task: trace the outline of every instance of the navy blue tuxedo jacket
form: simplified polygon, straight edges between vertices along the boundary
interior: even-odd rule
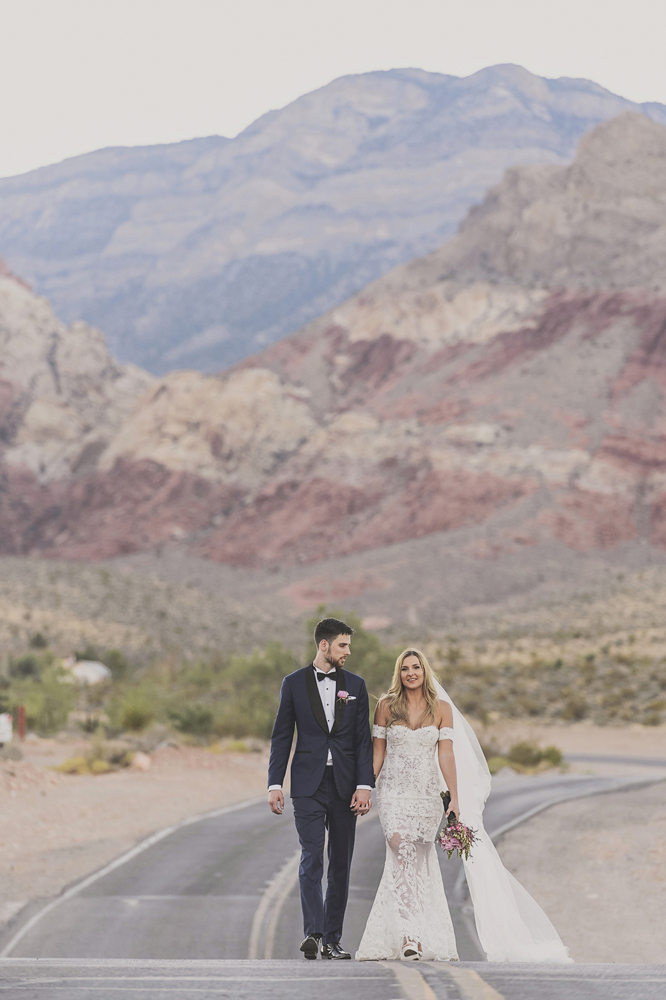
[[[345,703],[336,697],[334,725],[329,731],[312,664],[284,677],[281,689],[280,702],[272,734],[268,785],[283,784],[293,740],[294,725],[297,729],[297,741],[291,769],[291,797],[314,795],[322,781],[330,747],[336,789],[341,797],[350,801],[358,784],[374,787],[372,744],[369,722],[369,704],[366,686],[362,677],[336,667],[336,690],[346,690],[354,699]]]

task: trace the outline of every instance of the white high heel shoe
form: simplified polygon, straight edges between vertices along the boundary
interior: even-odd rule
[[[403,947],[401,953],[403,960],[412,961],[420,960],[421,954],[416,943],[412,941],[407,941]]]

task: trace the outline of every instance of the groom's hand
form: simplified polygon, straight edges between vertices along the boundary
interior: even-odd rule
[[[357,816],[366,814],[372,806],[371,794],[370,790],[362,789],[357,789],[354,793],[351,802],[351,809]]]
[[[272,812],[277,815],[282,815],[284,807],[284,798],[282,790],[271,790],[268,795],[268,802]]]

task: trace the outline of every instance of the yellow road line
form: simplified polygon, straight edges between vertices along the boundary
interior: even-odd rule
[[[398,961],[383,961],[379,963],[394,974],[407,1000],[437,1000],[436,995],[416,967],[416,963],[409,963]]]
[[[461,968],[453,964],[446,964],[446,971],[453,980],[461,994],[463,1000],[504,1000],[503,996],[492,987],[474,970]],[[441,969],[442,965],[438,963],[437,968]]]

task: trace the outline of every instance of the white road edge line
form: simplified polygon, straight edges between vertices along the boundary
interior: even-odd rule
[[[77,895],[90,885],[131,860],[160,841],[184,827],[246,808],[265,802],[265,798],[261,797],[240,802],[233,805],[194,816],[156,832],[96,872],[67,889],[35,914],[17,931],[0,953],[0,958],[7,958],[16,946],[36,925],[41,919],[65,901]]]
[[[259,952],[261,941],[261,934],[264,922],[271,908],[275,902],[281,903],[289,894],[295,882],[298,878],[298,870],[300,859],[300,849],[286,861],[271,881],[263,894],[253,916],[248,945],[248,960],[256,960],[260,958]],[[273,940],[275,935],[275,930],[273,930]],[[273,957],[268,954],[263,957]]]
[[[273,955],[278,924],[283,907],[286,901],[298,884],[300,861],[300,848],[285,866],[281,886],[268,920],[266,934],[266,938],[264,950],[264,959],[272,959]]]

